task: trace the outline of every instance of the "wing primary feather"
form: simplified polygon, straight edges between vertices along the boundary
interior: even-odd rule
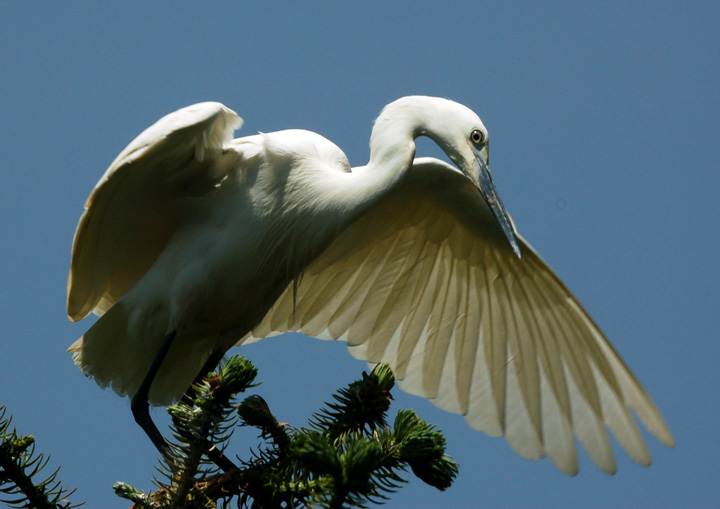
[[[417,257],[417,273],[411,293],[410,307],[400,329],[399,343],[396,351],[395,364],[393,368],[396,374],[397,378],[401,380],[405,378],[408,364],[421,334],[424,324],[417,328],[417,312],[421,298],[427,286],[434,263],[426,263],[427,260],[435,260],[437,247],[430,243],[423,243]]]
[[[347,264],[337,263],[329,270],[322,273],[319,277],[315,277],[310,284],[303,286],[304,297],[299,308],[297,324],[300,330],[309,334],[327,327],[332,321],[327,310],[336,308],[338,304],[344,302],[348,297],[347,293],[353,286],[358,276],[357,267],[352,267]],[[364,264],[365,249],[354,258],[360,265]],[[338,335],[346,331],[338,329]]]
[[[547,453],[561,470],[573,476],[578,472],[577,459],[573,440],[571,407],[563,363],[557,342],[561,333],[557,328],[549,309],[550,305],[546,300],[547,296],[537,284],[531,274],[522,274],[521,278],[522,284],[518,285],[528,303],[526,320],[534,325],[532,333],[536,343],[536,350],[541,368],[540,373],[540,391],[542,418],[542,439]],[[523,256],[525,263],[530,263],[530,255]],[[527,267],[520,264],[520,268]]]
[[[516,422],[513,430],[508,427],[508,440],[512,439],[515,432],[515,440],[524,442],[527,453],[534,457],[542,456],[542,446],[541,442],[542,432],[540,404],[540,385],[536,353],[531,338],[531,333],[527,326],[529,321],[522,318],[522,306],[518,301],[522,294],[516,290],[519,285],[516,274],[504,264],[497,250],[490,250],[495,264],[504,276],[496,278],[494,287],[499,300],[503,300],[504,317],[507,325],[508,369],[513,368],[508,374],[516,378],[517,386],[513,386],[513,391],[508,391],[506,396],[507,420]],[[517,428],[521,424],[526,427],[521,430]]]
[[[487,344],[489,340],[486,336],[486,331],[490,328],[485,326],[490,312],[487,292],[481,290],[486,288],[486,273],[481,270],[469,270],[469,302],[474,303],[479,312],[468,315],[468,330],[476,332],[478,340],[468,403],[468,411],[465,419],[472,428],[483,431],[491,436],[502,436],[504,432],[504,391],[501,398],[496,397],[496,389],[493,385],[493,371],[492,358],[487,355],[491,351]]]
[[[506,423],[505,436],[512,449],[525,458],[533,460],[543,456],[543,449],[528,412],[524,404],[524,398],[518,373],[519,363],[510,361],[506,369]],[[512,358],[512,352],[508,352],[508,357]],[[512,348],[508,342],[508,349]]]
[[[382,337],[372,334],[377,314],[383,309],[387,289],[397,270],[397,261],[391,260],[391,255],[397,244],[398,238],[389,238],[377,243],[374,250],[375,256],[369,261],[368,265],[371,272],[366,279],[367,292],[357,306],[356,317],[352,325],[348,339],[350,345],[368,344],[367,354],[369,362],[380,362],[382,353],[391,337]]]
[[[558,345],[558,340],[560,333],[552,316],[549,312],[549,304],[546,300],[546,296],[533,278],[529,277],[524,280],[523,290],[527,293],[527,300],[533,303],[530,306],[535,316],[534,324],[537,328],[536,335],[539,357],[543,372],[547,377],[548,384],[553,393],[558,407],[567,421],[571,419],[569,398],[560,349]]]
[[[572,425],[576,435],[595,464],[604,471],[611,474],[615,472],[615,462],[611,447],[604,427],[597,386],[593,374],[591,365],[583,352],[578,350],[577,337],[567,327],[568,319],[566,315],[567,307],[550,306],[548,308],[548,316],[555,322],[558,342],[563,358],[563,364],[568,387],[571,407]]]
[[[393,247],[393,255],[398,260],[393,264],[392,271],[388,269],[387,290],[377,289],[383,295],[382,304],[370,331],[370,336],[382,335],[395,330],[399,322],[398,318],[404,315],[411,304],[411,299],[407,292],[407,288],[414,273],[413,267],[418,263],[413,254],[420,250],[422,240],[418,237],[405,232],[398,236],[398,242]]]
[[[545,452],[551,459],[558,469],[569,475],[574,476],[578,473],[579,468],[572,426],[569,416],[561,408],[545,372],[541,372],[541,403],[543,426],[543,443]]]
[[[423,366],[423,388],[426,395],[430,398],[437,398],[439,386],[442,378],[445,364],[450,346],[452,330],[447,324],[454,323],[457,312],[457,304],[451,293],[452,277],[444,277],[440,275],[438,279],[437,289],[433,298],[437,310],[429,314],[428,321],[428,335]],[[455,260],[451,257],[439,256],[438,265],[442,267],[449,265],[442,270],[441,274],[453,274]]]
[[[573,421],[573,428],[577,437],[594,463],[602,470],[611,475],[616,472],[616,464],[610,443],[602,422],[583,395],[579,391],[577,382],[567,373],[566,377],[570,380],[569,389]]]
[[[569,291],[543,263],[536,255],[533,260],[536,265],[534,273],[541,274],[546,287],[552,287],[554,296],[563,301],[562,309],[575,340],[583,344],[591,367],[590,372],[600,404],[598,416],[611,430],[627,453],[640,464],[649,464],[650,459],[645,443],[628,409],[628,405],[634,407],[637,400],[640,406],[655,409],[648,416],[649,423],[642,421],[651,431],[654,424],[660,423],[661,429],[668,429],[648,396],[615,351],[609,344],[600,330],[584,309],[580,306]]]
[[[483,307],[487,312],[484,316],[483,324],[485,355],[487,360],[492,390],[502,431],[506,429],[506,389],[507,352],[506,339],[508,335],[507,327],[502,309],[502,303],[498,301],[498,295],[493,291],[494,281],[499,276],[497,267],[486,263],[483,272],[485,278],[484,285],[486,301]],[[495,274],[490,274],[491,268]],[[496,315],[500,319],[495,319]]]
[[[393,313],[387,315],[379,324],[380,316],[374,326],[372,338],[382,335],[387,335],[391,338],[382,355],[384,361],[395,367],[401,365],[399,360],[401,340],[406,329],[405,322],[415,304],[413,298],[416,288],[420,283],[421,270],[415,270],[420,262],[418,258],[422,256],[425,244],[423,239],[413,234],[415,240],[410,253],[418,253],[418,257],[414,255],[408,256],[402,271],[403,275],[397,282],[388,296],[388,303],[394,302]],[[398,370],[401,376],[405,373]]]
[[[479,315],[483,312],[479,307],[479,303],[476,299],[474,308],[470,303],[471,295],[474,291],[470,287],[470,271],[467,258],[462,258],[456,263],[458,300],[458,323],[455,330],[455,347],[454,351],[457,374],[456,379],[456,389],[460,406],[460,413],[467,414],[469,409],[469,400],[477,350],[481,341],[479,327]]]
[[[605,423],[612,431],[619,444],[633,460],[644,466],[650,466],[651,458],[645,442],[630,412],[599,372],[598,368],[593,364],[595,375],[598,380],[598,385]]]

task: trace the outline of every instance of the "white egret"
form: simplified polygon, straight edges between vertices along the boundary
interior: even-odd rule
[[[577,300],[532,248],[519,235],[499,199],[488,169],[488,132],[479,117],[466,107],[446,99],[412,96],[388,104],[373,126],[369,164],[352,170],[342,150],[318,134],[294,129],[231,140],[242,119],[220,103],[202,103],[171,113],[146,130],[119,155],[93,190],[76,231],[68,287],[68,315],[74,322],[93,312],[102,316],[70,349],[78,366],[102,386],[133,398],[133,414],[160,450],[164,441],[148,416],[148,401],[162,406],[180,397],[197,375],[211,370],[230,347],[293,330],[321,338],[346,341],[352,354],[371,363],[389,362],[405,391],[424,396],[443,409],[463,415],[472,427],[494,436],[505,435],[512,448],[527,459],[549,456],[561,471],[574,475],[578,470],[575,436],[599,468],[612,474],[616,468],[606,426],[633,460],[648,466],[651,457],[630,409],[661,443],[673,446],[673,437],[653,402]],[[456,166],[432,158],[414,159],[417,136],[434,139]]]

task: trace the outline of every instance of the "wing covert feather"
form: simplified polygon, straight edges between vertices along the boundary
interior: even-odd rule
[[[68,285],[68,316],[75,322],[92,311],[102,313],[127,292],[151,266],[185,216],[188,198],[209,192],[227,173],[228,165],[216,164],[221,151],[243,121],[232,111],[219,103],[207,102],[187,107],[165,116],[142,133],[121,152],[97,184],[87,201],[75,235]]]

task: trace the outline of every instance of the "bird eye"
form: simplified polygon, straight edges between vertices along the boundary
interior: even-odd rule
[[[476,129],[471,132],[470,138],[473,144],[478,145],[482,144],[485,140],[485,136],[483,132],[478,129]]]

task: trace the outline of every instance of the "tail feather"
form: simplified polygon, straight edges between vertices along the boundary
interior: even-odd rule
[[[72,353],[74,362],[86,376],[92,377],[101,388],[109,387],[120,396],[132,397],[137,391],[145,377],[163,341],[165,333],[163,329],[151,326],[138,333],[131,334],[129,325],[131,314],[122,300],[112,307],[80,338],[71,345],[67,352]],[[151,386],[149,396],[150,403],[159,406],[165,406],[180,398],[195,378],[212,350],[216,338],[192,339],[178,335],[175,340]]]

